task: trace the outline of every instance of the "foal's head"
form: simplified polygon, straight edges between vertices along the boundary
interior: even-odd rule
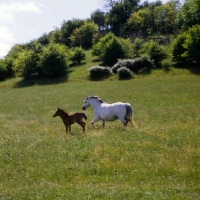
[[[60,116],[61,117],[66,114],[67,114],[65,111],[59,108],[57,108],[56,111],[53,116],[54,117]]]

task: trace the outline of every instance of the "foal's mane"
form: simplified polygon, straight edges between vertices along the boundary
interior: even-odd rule
[[[60,108],[57,108],[57,110],[59,110],[68,115],[68,113],[64,110]]]
[[[103,103],[104,101],[97,96],[89,96],[84,100],[90,99],[88,98],[93,98],[98,100],[98,102]]]

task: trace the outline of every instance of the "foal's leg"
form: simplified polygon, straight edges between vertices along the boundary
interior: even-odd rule
[[[85,132],[85,127],[86,123],[81,120],[76,122],[83,128],[83,132]]]
[[[66,133],[68,133],[68,126],[66,125],[65,124],[66,128]]]
[[[69,132],[72,133],[71,130],[71,125],[69,125]]]

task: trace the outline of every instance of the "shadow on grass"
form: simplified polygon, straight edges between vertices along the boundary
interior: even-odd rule
[[[96,58],[91,61],[93,62],[100,62],[100,59]]]
[[[187,64],[176,64],[174,67],[178,69],[185,69],[189,70],[192,74],[196,75],[200,75],[200,67],[198,66],[196,65],[198,64],[191,64],[185,63]]]
[[[55,84],[64,83],[68,81],[68,74],[72,71],[69,71],[65,76],[58,78],[42,78],[34,77],[28,80],[24,79],[14,84],[13,88],[17,88],[28,87],[38,85],[51,85]]]
[[[80,67],[86,64],[86,62],[83,62],[79,64],[71,63],[69,66],[69,68],[73,68]]]

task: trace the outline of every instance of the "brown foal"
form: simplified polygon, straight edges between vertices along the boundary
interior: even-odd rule
[[[57,117],[58,116],[62,119],[64,124],[66,128],[66,133],[68,133],[68,129],[71,134],[71,124],[77,123],[78,124],[83,128],[83,132],[85,132],[85,127],[86,123],[82,121],[83,117],[86,121],[87,120],[87,116],[83,113],[82,112],[78,112],[71,114],[66,113],[63,109],[57,108],[56,112],[54,113],[53,117]]]

